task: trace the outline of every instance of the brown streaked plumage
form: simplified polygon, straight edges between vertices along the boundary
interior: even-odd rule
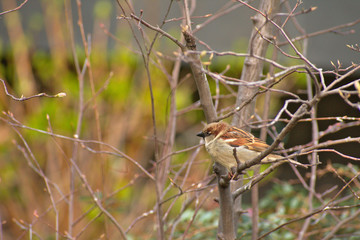
[[[219,122],[215,123],[211,123],[206,126],[205,127],[202,132],[198,133],[197,136],[204,138],[205,142],[205,146],[211,157],[216,161],[227,168],[231,173],[231,168],[236,167],[237,165],[235,158],[233,154],[233,149],[236,148],[237,156],[240,162],[248,161],[254,158],[269,147],[265,142],[253,136],[252,134],[238,128],[230,125],[224,122]],[[282,158],[282,156],[271,154],[262,160],[262,162],[270,162],[280,158]]]

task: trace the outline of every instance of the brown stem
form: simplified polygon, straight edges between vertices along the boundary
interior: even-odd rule
[[[221,176],[227,174],[227,170],[219,164],[215,163],[214,166],[217,170],[218,187],[219,193],[220,212],[220,216],[218,228],[218,235],[226,240],[233,240],[236,236],[234,226],[233,202],[232,197],[230,186],[229,184],[223,184],[223,180]],[[202,106],[206,119],[208,123],[213,122],[217,119],[216,111],[213,103],[211,94],[208,82],[202,66],[200,58],[198,53],[194,52],[186,52],[185,50],[184,54],[188,57],[190,66],[195,80],[200,98],[200,102]],[[189,27],[183,27],[183,33],[186,44],[186,50],[196,51],[196,46],[195,39],[189,29]]]
[[[202,106],[206,119],[208,123],[215,121],[217,116],[214,105],[212,101],[212,98],[209,85],[200,60],[199,54],[194,52],[185,52],[184,54],[188,57],[190,66],[193,74],[194,79],[196,83],[198,91],[200,98],[200,102]],[[182,32],[184,36],[186,43],[186,48],[193,51],[196,50],[196,46],[195,39],[185,26]]]
[[[264,61],[258,58],[253,57],[254,55],[262,58],[264,57],[269,43],[263,39],[263,36],[270,36],[272,33],[272,24],[269,24],[266,18],[258,13],[253,17],[254,27],[251,36],[248,50],[249,56],[245,58],[242,74],[240,79],[249,82],[259,81],[262,74],[263,65]],[[254,112],[255,106],[255,102],[253,96],[256,96],[257,88],[247,86],[243,85],[238,87],[237,100],[235,105],[235,109],[243,107],[241,111],[235,113],[232,120],[232,125],[246,126]],[[259,11],[270,15],[270,17],[276,14],[280,5],[280,1],[276,0],[266,1],[260,1]],[[236,219],[240,218],[241,210],[241,198],[235,198],[235,208],[237,209],[235,217],[235,222],[239,222]],[[253,239],[257,237],[257,224],[255,224],[255,229],[253,232]],[[256,190],[255,191],[252,197],[257,197]],[[249,127],[245,127],[245,130],[249,131]],[[252,220],[257,222],[256,217]],[[245,106],[245,102],[248,102]]]
[[[273,14],[276,14],[280,5],[280,0],[273,0],[269,1],[260,1],[259,12],[264,14],[257,13],[252,19],[255,25],[251,35],[248,51],[250,56],[245,58],[242,74],[240,79],[245,80],[248,82],[254,82],[259,80],[262,73],[263,65],[263,61],[258,58],[251,57],[254,55],[264,57],[268,46],[268,42],[264,40],[263,36],[267,37],[271,35],[273,27],[263,15],[263,14],[271,18]],[[246,126],[250,118],[253,114],[255,101],[253,101],[245,107],[242,111],[235,114],[232,121],[232,125],[237,125]],[[252,88],[245,86],[239,86],[238,91],[237,99],[235,107],[239,107],[243,102],[251,97],[258,88]]]

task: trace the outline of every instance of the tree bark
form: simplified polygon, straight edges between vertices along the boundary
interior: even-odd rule
[[[218,238],[228,240],[232,240],[236,238],[236,234],[234,221],[233,200],[230,185],[225,183],[220,176],[228,174],[226,168],[221,165],[216,163],[216,160],[214,160],[214,170],[217,176],[219,194],[220,216],[218,227]],[[185,52],[185,55],[189,58],[189,62],[198,91],[200,97],[200,101],[205,115],[206,121],[209,123],[214,122],[217,118],[216,110],[213,103],[209,85],[200,59],[199,54],[191,52]],[[186,42],[186,48],[192,51],[196,51],[196,46],[195,39],[185,26],[183,30],[183,34]]]
[[[263,66],[263,61],[257,58],[251,56],[257,56],[264,57],[268,46],[268,41],[264,40],[263,37],[272,38],[269,36],[273,36],[272,31],[273,27],[261,14],[257,13],[252,18],[254,24],[254,28],[251,35],[249,45],[248,52],[250,56],[245,58],[245,60],[240,79],[245,81],[252,82],[257,81],[261,78],[262,74]],[[255,106],[255,101],[252,101],[249,105],[244,107],[242,111],[240,111],[234,115],[232,122],[233,125],[237,125],[242,126],[245,130],[249,130],[247,126],[254,112]],[[280,5],[280,0],[263,0],[260,2],[259,11],[264,13],[269,17],[267,18],[271,18],[278,12]],[[239,107],[241,104],[252,96],[257,89],[257,87],[249,87],[245,85],[241,85],[238,89],[236,105],[235,107]]]

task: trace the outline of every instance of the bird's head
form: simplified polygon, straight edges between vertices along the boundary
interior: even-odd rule
[[[204,138],[212,136],[214,138],[224,133],[228,130],[229,126],[227,123],[223,122],[214,122],[205,126],[203,130],[197,134],[197,136]]]

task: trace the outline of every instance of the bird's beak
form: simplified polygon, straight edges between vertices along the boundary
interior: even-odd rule
[[[204,132],[199,132],[196,136],[200,137],[205,138],[205,136]]]

